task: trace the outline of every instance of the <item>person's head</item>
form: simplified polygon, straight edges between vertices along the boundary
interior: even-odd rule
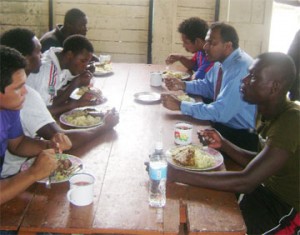
[[[211,25],[206,35],[204,49],[210,61],[217,61],[221,62],[225,60],[233,51],[239,47],[239,38],[237,33],[235,29],[230,25],[224,23],[218,22],[216,22]]]
[[[24,57],[15,49],[0,45],[0,62],[1,60],[0,67],[0,109],[17,110],[21,109],[26,96],[27,91],[25,87],[26,76],[25,71],[26,61]]]
[[[286,95],[292,84],[295,78],[296,74],[295,70],[295,66],[291,58],[287,55],[283,53],[277,52],[269,52],[261,54],[257,57],[249,68],[249,74],[243,80],[241,87],[241,92],[244,100],[252,104],[262,105],[277,101],[281,99],[286,99]]]
[[[80,74],[85,71],[87,66],[93,55],[94,50],[93,46],[89,40],[85,37],[81,35],[73,35],[71,36],[70,36],[64,41],[62,54],[64,58],[65,68],[69,69],[72,74],[72,75],[76,75]]]
[[[27,29],[21,28],[17,28],[4,32],[1,38],[1,45],[4,45],[15,49],[19,51],[25,58],[27,62],[27,64],[25,69],[27,76],[31,73],[38,73],[41,65],[41,45],[38,39],[33,32]]]
[[[66,30],[68,34],[68,35],[72,35],[77,34],[86,35],[87,31],[87,26],[88,20],[87,22],[87,17],[84,12],[76,8],[74,8],[67,11],[64,18],[64,30]]]
[[[205,37],[208,30],[208,24],[203,20],[197,17],[191,17],[181,22],[178,28],[178,32],[181,33],[181,38],[183,43],[183,47],[189,52],[194,53],[198,51],[203,49],[203,46],[205,42]]]

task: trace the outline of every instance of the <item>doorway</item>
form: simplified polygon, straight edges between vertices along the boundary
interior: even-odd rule
[[[291,1],[283,0],[275,0],[273,3],[272,15],[270,35],[269,44],[269,51],[276,52],[274,51],[280,52],[287,53],[289,47],[296,33],[300,28],[300,1],[296,0],[295,1],[289,0]]]

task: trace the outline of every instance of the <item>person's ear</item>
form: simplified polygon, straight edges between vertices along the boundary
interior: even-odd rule
[[[71,51],[67,51],[65,54],[67,59],[70,60],[72,60],[74,57],[74,53]]]
[[[271,94],[275,94],[279,92],[281,88],[281,83],[278,81],[274,80],[272,84],[271,90]]]
[[[229,41],[225,43],[225,46],[227,50],[229,49],[230,51],[233,47],[232,48],[232,43],[233,42]]]
[[[195,43],[195,45],[198,47],[196,48],[200,48],[203,49],[205,42],[206,41],[200,38],[196,38]]]

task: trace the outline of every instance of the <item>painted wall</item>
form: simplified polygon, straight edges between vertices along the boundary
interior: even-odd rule
[[[116,62],[122,62],[147,63],[147,59],[149,15],[149,0],[53,0],[53,7],[54,11],[53,20],[54,25],[62,23],[65,12],[69,9],[74,7],[79,8],[85,12],[88,17],[88,26],[89,30],[86,36],[90,39],[94,46],[96,54],[104,53],[108,53],[112,55],[112,60]],[[192,16],[197,16],[204,19],[210,23],[214,21],[215,13],[215,0],[154,0],[152,50],[152,63],[164,63],[165,59],[169,53],[174,52],[182,53],[188,55],[182,47],[179,33],[177,31],[178,24],[183,20]],[[240,39],[240,46],[251,55],[254,56],[262,52],[267,51],[270,31],[270,24],[272,4],[273,0],[220,0],[220,12],[219,19],[231,24],[237,29]],[[25,27],[35,32],[38,37],[48,31],[49,19],[49,0],[1,0],[0,19],[0,27],[1,33],[11,28],[18,27]]]

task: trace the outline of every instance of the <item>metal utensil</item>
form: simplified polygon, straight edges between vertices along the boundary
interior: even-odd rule
[[[202,134],[198,132],[198,134],[197,132],[200,143],[204,146],[208,146],[209,145],[209,141],[207,141],[203,135],[200,135]]]
[[[52,172],[49,176],[45,184],[47,189],[48,187],[50,190],[51,186],[51,181],[53,176],[54,178],[55,172]]]
[[[68,169],[68,174],[69,176],[74,174],[78,172],[83,169],[83,164],[78,164],[80,165],[72,166],[72,167]]]

